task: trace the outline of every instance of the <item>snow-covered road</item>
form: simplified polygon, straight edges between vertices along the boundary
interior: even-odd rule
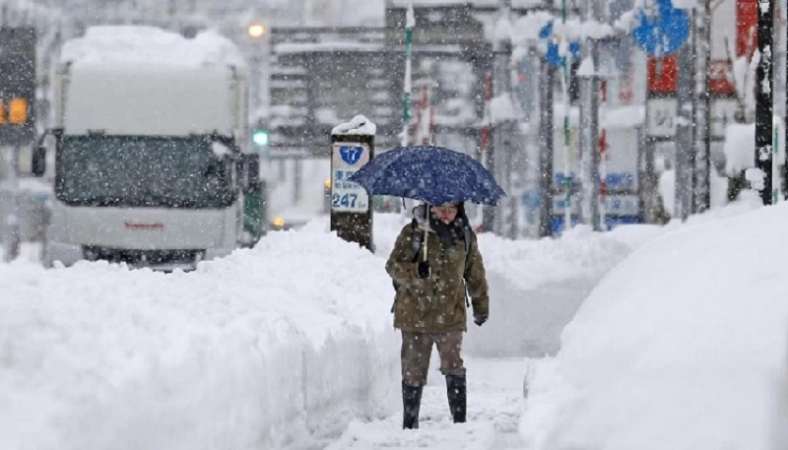
[[[446,389],[443,378],[435,368],[431,369],[429,384],[425,387],[421,411],[420,430],[402,430],[400,411],[384,419],[367,422],[353,421],[340,438],[328,446],[326,450],[356,449],[373,450],[421,449],[448,450],[464,449],[469,450],[524,450],[517,429],[523,403],[523,377],[529,364],[529,360],[522,358],[502,359],[471,359],[466,361],[468,372],[468,423],[459,425],[451,423],[447,402]]]

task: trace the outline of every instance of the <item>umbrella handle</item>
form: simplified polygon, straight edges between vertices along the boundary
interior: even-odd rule
[[[429,235],[428,230],[430,226],[429,223],[429,211],[430,205],[427,203],[425,203],[425,222],[426,226],[424,229],[423,249],[422,254],[423,252],[422,259],[423,261],[427,261],[428,255],[427,256],[428,240]]]

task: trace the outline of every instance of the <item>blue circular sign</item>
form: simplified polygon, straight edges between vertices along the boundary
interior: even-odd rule
[[[656,56],[667,56],[675,53],[688,38],[690,29],[689,19],[687,13],[681,9],[674,8],[670,0],[654,0],[650,8],[640,10],[639,17],[640,23],[633,31],[633,38],[638,46],[651,55]]]

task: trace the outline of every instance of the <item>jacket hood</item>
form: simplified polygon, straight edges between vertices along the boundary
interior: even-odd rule
[[[429,231],[433,231],[429,224],[429,212],[426,204],[422,204],[413,208],[412,211],[413,217],[416,221],[418,225],[421,229]]]
[[[420,229],[422,229],[431,232],[436,232],[430,225],[429,216],[430,212],[427,204],[421,204],[412,209],[413,218],[415,219]],[[464,205],[459,204],[458,219],[462,219],[462,226],[468,226],[469,224],[467,216],[465,212]]]

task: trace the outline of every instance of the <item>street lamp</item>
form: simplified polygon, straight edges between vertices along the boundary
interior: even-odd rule
[[[249,26],[247,31],[249,36],[256,39],[261,38],[266,32],[265,27],[261,24],[253,24]]]

